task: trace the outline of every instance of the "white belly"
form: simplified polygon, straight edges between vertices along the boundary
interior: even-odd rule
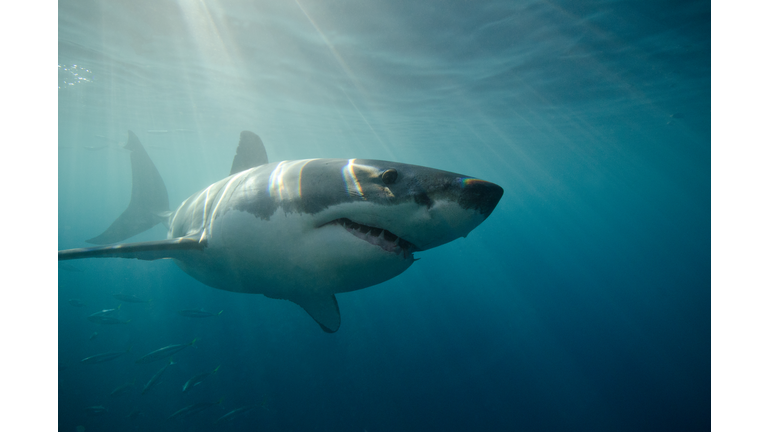
[[[328,225],[316,229],[311,216],[305,214],[287,213],[280,209],[267,221],[246,212],[231,210],[216,219],[207,236],[208,246],[199,258],[176,262],[184,271],[207,285],[220,289],[232,291],[263,294],[275,298],[292,298],[311,293],[330,294],[357,290],[383,282],[400,274],[412,264],[413,260],[386,251],[354,236],[338,225]]]

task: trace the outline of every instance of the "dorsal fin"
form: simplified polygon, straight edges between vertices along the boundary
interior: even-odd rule
[[[132,131],[128,131],[128,141],[124,148],[131,151],[132,188],[131,199],[127,209],[101,235],[85,241],[94,244],[106,244],[121,241],[145,231],[151,228],[162,221],[162,215],[170,211],[167,191],[163,181],[157,169],[137,137]]]
[[[232,175],[248,169],[268,163],[268,159],[266,151],[262,142],[258,135],[249,131],[242,131],[240,135],[240,141],[235,155],[230,173]]]

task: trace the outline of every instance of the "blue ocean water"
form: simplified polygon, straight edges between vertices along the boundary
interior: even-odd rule
[[[59,249],[82,247],[124,211],[131,193],[129,152],[119,148],[129,129],[138,135],[165,180],[172,208],[191,194],[228,175],[241,129],[261,135],[271,161],[311,158],[370,158],[417,164],[475,176],[501,185],[506,192],[493,214],[467,237],[417,255],[422,259],[403,274],[378,286],[338,295],[342,324],[338,333],[325,334],[302,309],[289,302],[216,290],[189,277],[171,262],[104,259],[69,261],[59,268],[59,328],[58,421],[60,430],[140,430],[413,431],[436,430],[593,431],[708,430],[710,419],[710,3],[697,1],[315,1],[131,1],[65,0],[59,2],[58,179]],[[158,347],[196,342],[178,353],[159,384],[142,396],[141,389],[165,363],[135,364],[135,360]],[[91,313],[116,307],[121,325],[97,325],[85,319]],[[202,402],[220,402],[188,419],[165,419],[182,407]],[[81,364],[79,360],[98,353],[129,350],[125,355],[101,364]],[[197,319],[179,316],[178,310],[202,308],[221,315]],[[187,393],[181,387],[192,375],[219,370]],[[215,421],[226,413],[249,404],[257,407],[224,424]],[[143,241],[166,238],[162,224],[130,240]],[[147,304],[121,302],[112,296],[121,292],[152,301]],[[111,397],[114,388],[134,382],[130,391]],[[95,415],[85,408],[102,405],[107,412]]]

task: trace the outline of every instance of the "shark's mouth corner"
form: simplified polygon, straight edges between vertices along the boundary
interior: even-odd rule
[[[359,224],[347,218],[340,218],[327,223],[321,226],[332,225],[337,225],[341,226],[353,235],[383,249],[388,252],[403,256],[403,259],[413,258],[412,252],[420,250],[411,243],[399,237],[386,229]]]

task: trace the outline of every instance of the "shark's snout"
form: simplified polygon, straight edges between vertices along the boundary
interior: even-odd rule
[[[500,200],[503,194],[503,189],[499,186],[493,183],[487,181],[471,178],[467,178],[462,181],[463,185],[459,199],[459,204],[462,208],[475,210],[485,217],[489,216]]]

